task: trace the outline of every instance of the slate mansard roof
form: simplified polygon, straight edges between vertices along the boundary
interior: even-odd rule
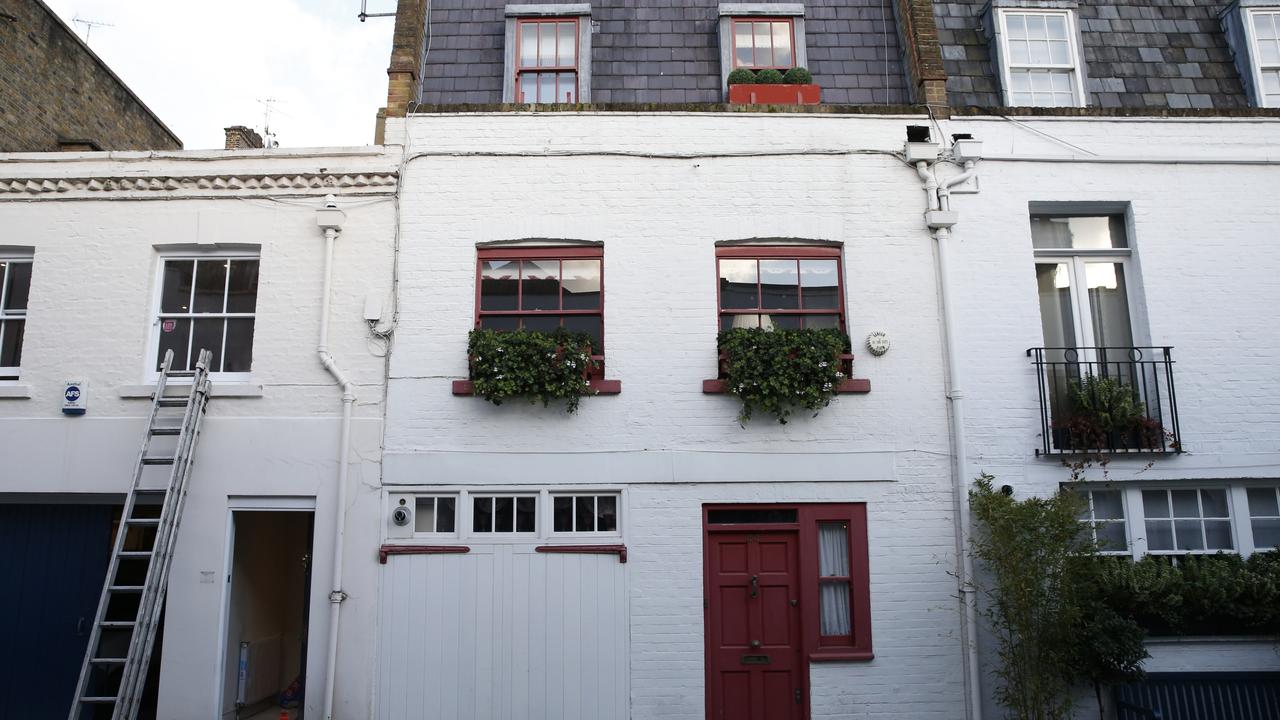
[[[592,103],[722,103],[717,0],[591,0],[591,21],[598,26],[592,34]],[[808,0],[804,2],[808,67],[822,90],[824,103],[893,105],[910,103],[892,0]],[[432,0],[429,21],[429,50],[426,55],[422,99],[423,104],[501,103],[504,71],[505,5],[546,4],[529,0]]]
[[[1076,8],[1086,68],[1088,106],[1107,108],[1186,108],[1227,109],[1248,108],[1249,104],[1219,16],[1229,3],[1218,0],[1108,0],[1104,2],[1083,1]],[[989,0],[934,0],[934,8],[947,80],[948,97],[952,106],[1000,107],[1004,105],[983,20]]]

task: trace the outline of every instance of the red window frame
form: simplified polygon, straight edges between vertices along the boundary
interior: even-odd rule
[[[799,533],[799,567],[803,653],[809,661],[868,660],[874,659],[870,603],[870,582],[866,503],[777,503],[773,504],[709,504],[703,506],[704,549],[709,546],[709,536],[716,532],[738,532],[792,530]],[[820,578],[818,525],[827,522],[843,522],[847,528],[850,574],[846,577]],[[847,636],[824,636],[820,634],[821,623],[820,586],[824,582],[846,581],[849,585],[850,623],[852,634]],[[717,510],[796,510],[796,522],[739,523],[711,524],[710,513]],[[710,557],[704,552],[704,590],[711,578]],[[710,631],[704,627],[705,652],[710,653]],[[707,612],[704,624],[714,621]]]
[[[516,20],[515,37],[514,83],[516,101],[522,103],[557,103],[562,102],[560,96],[561,76],[573,72],[573,102],[579,102],[580,94],[580,36],[579,17],[555,17],[523,18]],[[544,24],[572,24],[574,47],[572,65],[536,65],[526,66],[522,64],[523,29],[528,26]],[[538,75],[543,73],[556,75],[556,84],[555,97],[550,101],[540,99],[526,100],[522,85],[523,75]],[[559,62],[559,31],[555,32],[556,46],[551,52],[553,60]],[[539,47],[535,52],[535,64],[541,56],[541,32],[535,34],[539,39]]]
[[[605,329],[604,317],[605,309],[605,279],[602,247],[547,247],[541,248],[519,247],[520,248],[484,249],[478,251],[476,265],[475,304],[474,326],[479,329],[485,317],[513,317],[520,320],[519,326],[523,327],[523,318],[553,316],[562,318],[561,327],[565,316],[598,317],[600,322],[600,342],[593,357],[596,362],[591,377],[603,377],[604,369]],[[564,296],[563,284],[560,290],[560,309],[522,310],[522,274],[516,278],[517,283],[516,310],[483,310],[482,302],[483,262],[490,260],[514,261],[537,260],[593,260],[600,261],[600,306],[595,309],[568,310],[563,308]],[[563,266],[561,266],[561,279],[563,282]]]
[[[729,247],[717,248],[716,255],[717,330],[723,329],[723,320],[726,316],[743,315],[773,315],[822,316],[838,315],[838,329],[847,333],[845,286],[843,267],[842,249],[838,247],[753,247]],[[720,262],[726,259],[783,260],[835,259],[837,269],[837,308],[804,309],[803,287],[798,285],[798,309],[768,309],[763,307],[760,276],[757,268],[757,308],[724,308],[721,299]]]
[[[733,18],[730,30],[733,52],[733,67],[739,67],[754,70],[773,69],[785,71],[797,66],[794,18],[785,17],[754,17]],[[769,64],[758,64],[754,62],[750,64],[739,63],[736,42],[738,25],[747,25],[766,24],[771,25],[784,22],[788,29],[791,51],[791,63],[787,65]],[[754,28],[751,33],[752,41],[752,61],[758,60],[760,52],[768,52],[770,60],[776,60],[776,51],[773,45],[772,26],[769,35],[770,44],[767,49],[756,46]]]

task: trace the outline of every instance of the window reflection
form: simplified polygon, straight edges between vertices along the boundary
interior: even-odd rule
[[[761,307],[771,309],[799,309],[799,277],[797,260],[761,260],[759,269],[761,286]]]
[[[721,329],[747,328],[786,329],[842,327],[839,260],[835,258],[793,258],[722,258],[718,260],[720,289]],[[744,310],[756,312],[736,312]]]

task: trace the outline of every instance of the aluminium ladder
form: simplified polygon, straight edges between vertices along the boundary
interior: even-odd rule
[[[69,720],[134,720],[137,716],[159,623],[196,444],[209,395],[208,369],[212,353],[201,349],[194,371],[172,370],[173,352],[168,350],[162,363],[132,483],[123,508],[104,584],[71,709]],[[165,395],[166,384],[173,378],[190,378],[191,384],[186,397]],[[152,442],[156,437],[176,437],[175,449],[163,455],[152,454]],[[144,478],[148,466],[169,467],[167,484],[160,486],[153,477]],[[182,409],[182,416],[164,414],[165,409]]]

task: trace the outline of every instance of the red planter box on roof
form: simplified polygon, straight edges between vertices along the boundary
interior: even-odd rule
[[[729,103],[734,104],[810,105],[821,104],[821,88],[815,84],[736,84],[729,86]]]

